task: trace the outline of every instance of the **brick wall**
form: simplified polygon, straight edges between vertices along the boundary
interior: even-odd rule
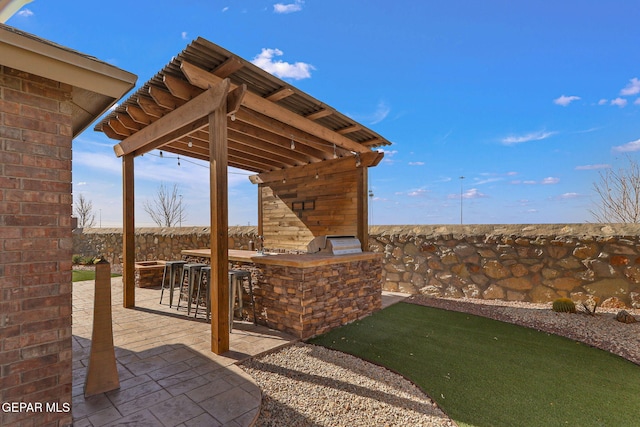
[[[71,226],[71,160],[72,154],[71,87],[0,65],[0,376],[0,402],[3,406],[0,416],[0,426],[47,426],[72,425],[70,408],[72,391],[71,298],[71,261],[72,249]],[[31,402],[34,406],[13,410],[6,405],[15,402]]]

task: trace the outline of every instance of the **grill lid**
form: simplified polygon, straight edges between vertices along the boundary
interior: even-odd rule
[[[354,236],[325,235],[323,236],[319,236],[315,238],[308,244],[307,251],[309,253],[316,253],[318,252],[339,255],[355,253],[360,253],[362,252],[360,240]]]

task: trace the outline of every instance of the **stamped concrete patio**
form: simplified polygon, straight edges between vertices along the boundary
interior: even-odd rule
[[[251,426],[260,412],[261,392],[254,380],[236,365],[253,356],[269,351],[297,340],[292,336],[247,322],[235,321],[230,338],[231,350],[223,355],[216,355],[210,351],[210,325],[201,317],[197,320],[186,315],[186,309],[169,308],[167,294],[160,305],[160,288],[136,288],[136,309],[122,308],[122,278],[112,278],[112,299],[114,342],[121,389],[86,398],[83,391],[90,350],[93,315],[94,281],[73,283],[73,414],[75,427],[128,425],[153,426]],[[403,299],[407,295],[384,292],[383,307]]]
[[[283,333],[250,323],[236,321],[231,336],[231,351],[217,356],[210,349],[210,325],[201,317],[197,320],[186,315],[186,309],[169,308],[167,294],[160,305],[160,288],[136,288],[136,309],[122,308],[122,278],[113,278],[112,283],[112,296],[114,343],[121,389],[85,398],[83,391],[90,350],[93,315],[94,281],[73,283],[73,408],[74,426],[102,426],[125,425],[148,426],[249,426],[256,420],[260,407],[261,393],[255,382],[235,364],[247,358],[288,344],[296,339]]]

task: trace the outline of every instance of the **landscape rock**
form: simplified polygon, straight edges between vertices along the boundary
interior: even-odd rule
[[[627,324],[635,323],[637,322],[636,318],[625,310],[621,310],[616,314],[615,319],[619,322]]]

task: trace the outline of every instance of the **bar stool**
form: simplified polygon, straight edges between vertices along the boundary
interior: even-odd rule
[[[173,297],[175,284],[177,277],[180,277],[178,273],[182,271],[182,267],[186,264],[186,261],[166,261],[163,273],[162,282],[162,289],[161,293],[160,304],[162,303],[163,294],[165,289],[165,283],[167,283],[169,290],[169,297],[170,301],[169,306],[172,307]]]
[[[204,291],[206,295],[204,299],[205,299],[206,303],[206,318],[208,322],[210,320],[211,302],[210,293],[211,271],[211,266],[207,266],[200,269],[200,279],[196,299],[196,307],[194,317],[197,317],[199,306],[200,308],[201,291]]]
[[[211,266],[200,268],[200,279],[196,301],[195,317],[197,317],[198,310],[200,305],[201,295],[202,290],[206,293],[206,306],[207,320],[210,320],[211,306],[210,290],[211,276]],[[241,282],[236,280],[235,281],[236,275],[230,271],[228,275],[229,293],[229,331],[231,332],[233,328],[233,310],[236,297],[238,295],[238,303],[240,308],[242,307],[241,286]]]
[[[193,293],[194,287],[197,283],[199,285],[201,281],[201,269],[208,266],[207,264],[197,263],[186,263],[183,267],[180,285],[180,294],[177,307],[179,310],[180,304],[184,293],[183,286],[184,288],[185,279],[186,277],[187,285],[187,315],[190,315],[191,306],[193,298]]]
[[[236,293],[236,289],[238,292],[238,304],[240,311],[242,308],[242,291],[243,287],[242,285],[245,278],[248,279],[248,284],[250,299],[252,307],[253,315],[253,321],[254,325],[257,325],[257,321],[255,304],[252,283],[251,272],[247,270],[242,270],[230,269],[229,272],[229,280],[231,288],[233,292],[232,297],[230,301],[232,308]]]

